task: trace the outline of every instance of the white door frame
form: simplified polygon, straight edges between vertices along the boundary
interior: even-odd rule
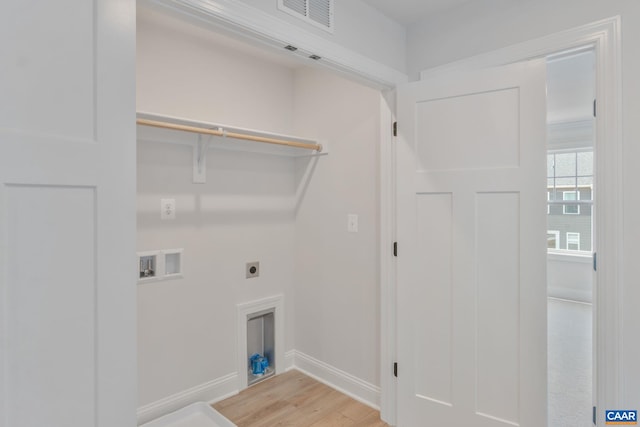
[[[421,72],[421,79],[462,70],[470,70],[501,65],[543,57],[556,53],[591,45],[596,51],[598,114],[596,120],[596,186],[600,189],[596,211],[598,226],[595,236],[598,250],[598,268],[594,301],[598,300],[595,317],[596,357],[596,398],[599,414],[606,408],[617,408],[622,404],[622,315],[621,311],[623,231],[622,212],[623,190],[622,186],[621,93],[621,25],[620,16],[611,18],[459,61]],[[396,392],[390,363],[395,359],[396,312],[395,277],[391,282],[388,272],[394,270],[393,254],[384,245],[381,249],[382,263],[381,286],[381,340],[382,346],[381,365],[381,416],[389,423],[396,424]],[[383,188],[394,183],[393,177],[386,176],[392,172],[394,159],[386,145],[385,129],[383,124],[381,143],[381,191],[382,198],[381,219],[394,215],[394,188]],[[389,221],[383,220],[381,224],[381,242],[395,239],[395,227],[389,228]],[[400,257],[402,245],[399,241]],[[404,368],[399,367],[400,375]]]

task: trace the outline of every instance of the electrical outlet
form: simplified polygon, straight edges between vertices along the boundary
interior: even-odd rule
[[[176,218],[176,213],[175,211],[176,207],[175,203],[175,199],[161,199],[161,219],[166,220],[172,220]]]
[[[252,278],[259,277],[259,262],[255,261],[257,262],[250,262],[246,263],[246,278]]]
[[[348,232],[358,232],[358,215],[356,214],[348,214],[348,221],[347,228]]]

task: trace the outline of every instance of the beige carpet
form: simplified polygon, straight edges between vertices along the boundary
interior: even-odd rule
[[[549,427],[592,427],[592,305],[548,298],[548,377]]]

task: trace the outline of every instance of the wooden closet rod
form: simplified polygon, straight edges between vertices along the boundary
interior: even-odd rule
[[[321,153],[323,146],[319,144],[300,142],[252,135],[234,132],[229,132],[222,130],[204,128],[146,119],[138,118],[136,122],[140,125],[162,128],[209,135],[228,137],[238,139],[264,143],[314,150]]]

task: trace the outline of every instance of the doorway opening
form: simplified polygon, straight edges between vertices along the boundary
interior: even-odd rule
[[[592,421],[594,377],[593,291],[594,287],[593,256],[595,252],[595,210],[596,194],[594,175],[596,56],[593,47],[547,57],[547,123],[548,127],[547,176],[547,220],[548,372],[548,426],[589,425]]]

